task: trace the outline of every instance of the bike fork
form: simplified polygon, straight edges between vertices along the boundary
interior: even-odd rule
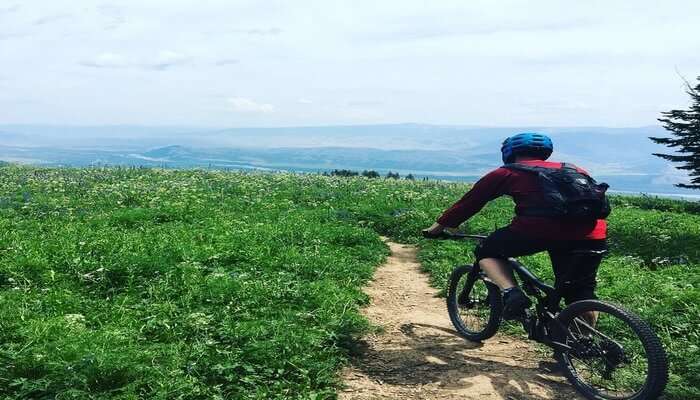
[[[481,272],[480,268],[478,263],[474,263],[472,267],[467,276],[467,280],[462,290],[459,294],[457,300],[459,304],[464,304],[468,303],[464,300],[467,300],[470,292],[474,284],[478,278]]]

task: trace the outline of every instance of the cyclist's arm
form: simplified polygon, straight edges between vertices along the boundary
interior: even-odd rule
[[[466,193],[463,197],[443,213],[437,221],[440,225],[451,228],[455,228],[478,212],[490,201],[507,193],[507,181],[511,174],[510,170],[503,168],[498,168],[483,177],[475,183],[471,190]]]

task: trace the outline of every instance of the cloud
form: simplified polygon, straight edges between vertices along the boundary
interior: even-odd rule
[[[351,101],[347,102],[347,105],[351,107],[369,107],[378,106],[383,104],[384,103],[380,101],[368,100],[359,100],[357,101]]]
[[[58,14],[54,15],[50,15],[42,17],[39,18],[34,21],[33,24],[38,26],[40,25],[44,25],[72,18],[72,15],[68,14]]]
[[[572,21],[484,21],[479,23],[434,25],[422,23],[418,20],[408,19],[403,21],[396,27],[383,32],[364,36],[372,40],[387,40],[408,41],[477,35],[537,33],[550,33],[566,31],[575,29],[595,27],[596,23],[589,19],[580,18]]]
[[[594,105],[585,102],[568,99],[542,100],[531,99],[522,101],[521,102],[522,107],[531,110],[543,110],[559,112],[560,111],[576,111],[595,110]]]
[[[218,60],[214,63],[214,65],[219,66],[224,66],[238,64],[240,61],[241,60],[230,58],[226,59],[222,59]]]
[[[230,31],[233,33],[250,35],[267,36],[272,36],[281,34],[283,31],[278,28],[262,28],[264,29],[256,28],[251,29],[238,29]]]
[[[26,37],[30,36],[30,35],[26,33],[14,32],[15,33],[12,32],[8,33],[0,33],[0,41]]]
[[[118,28],[126,23],[126,19],[124,10],[121,7],[107,4],[108,5],[102,5],[97,7],[97,11],[104,19],[106,23],[104,27],[106,31],[107,30],[113,30]]]
[[[20,7],[18,4],[12,6],[0,8],[0,14],[6,14],[13,13],[19,11]]]
[[[274,106],[270,104],[260,103],[248,98],[236,97],[227,99],[227,101],[235,112],[246,113],[270,113],[274,111]]]
[[[646,0],[647,6],[632,8],[613,2],[591,6],[588,2],[510,2],[504,7],[485,2],[442,2],[402,1],[372,2],[372,7],[360,7],[352,2],[317,2],[305,8],[283,1],[273,10],[252,0],[203,2],[161,0],[147,1],[85,0],[43,1],[0,0],[0,74],[13,77],[0,92],[5,97],[20,97],[31,87],[31,97],[62,103],[62,107],[2,109],[0,121],[95,123],[290,125],[368,122],[373,115],[377,122],[417,121],[440,124],[529,125],[654,125],[658,112],[685,106],[688,100],[674,66],[683,71],[700,71],[700,53],[687,50],[700,47],[700,26],[691,17],[700,13],[700,0],[684,0],[682,6],[661,8]],[[91,98],[96,84],[111,95],[97,101]],[[187,98],[158,103],[185,90]],[[49,20],[64,13],[73,15],[73,19]],[[43,76],[46,84],[35,85],[36,76]],[[47,58],[54,68],[45,68]],[[533,98],[538,102],[520,103]]]
[[[190,63],[190,58],[180,53],[172,51],[160,51],[154,61],[149,62],[142,64],[142,67],[149,69],[155,70],[162,71],[172,68],[172,67],[184,65]]]
[[[95,59],[81,62],[80,65],[87,67],[96,68],[123,68],[128,66],[126,59],[122,56],[118,54],[106,52],[97,56]]]
[[[171,68],[177,66],[185,65],[191,62],[191,58],[173,51],[161,51],[154,57],[149,60],[139,61],[130,61],[125,57],[119,54],[108,52],[103,53],[99,55],[94,59],[81,62],[80,65],[87,67],[98,68],[137,68],[149,70],[163,71]]]

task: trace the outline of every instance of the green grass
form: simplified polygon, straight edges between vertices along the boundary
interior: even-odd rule
[[[308,193],[322,180],[312,177],[136,170],[38,170],[9,167],[0,172],[0,186],[5,194],[0,212],[0,398],[202,398],[332,398],[338,368],[351,337],[367,327],[357,310],[367,299],[359,289],[387,253],[374,231],[340,220],[333,209]]]
[[[0,169],[0,398],[91,399],[334,398],[338,382],[337,374],[356,338],[369,328],[357,310],[368,301],[361,288],[388,252],[377,233],[421,246],[420,256],[435,285],[442,289],[453,266],[472,262],[471,244],[422,240],[417,234],[466,191],[466,185],[444,183],[294,175],[129,169],[43,169],[7,166]],[[639,312],[660,334],[671,355],[672,371],[669,399],[699,398],[700,262],[700,213],[693,203],[619,197],[610,220],[611,254],[601,266],[599,294]],[[511,202],[505,198],[490,205],[469,223],[471,231],[487,233],[511,219]],[[525,259],[539,275],[551,278],[547,257],[541,254]]]

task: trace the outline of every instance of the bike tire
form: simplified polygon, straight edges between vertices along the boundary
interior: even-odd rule
[[[663,392],[668,381],[668,362],[667,355],[660,340],[647,323],[635,314],[616,304],[598,300],[583,300],[570,304],[555,318],[563,327],[567,327],[575,318],[585,312],[596,311],[607,313],[626,323],[637,336],[643,346],[647,359],[647,376],[642,388],[631,396],[623,399],[630,400],[657,399]],[[580,379],[578,374],[571,362],[570,358],[564,353],[557,353],[556,357],[562,367],[563,373],[571,384],[588,399],[597,400],[621,399],[621,397],[608,397],[603,395],[597,390]]]
[[[465,265],[456,268],[452,273],[449,283],[448,295],[446,300],[449,317],[460,336],[470,341],[478,342],[494,336],[500,326],[502,310],[502,300],[500,290],[496,285],[480,276],[476,277],[476,281],[480,281],[484,283],[488,293],[487,298],[489,309],[489,314],[488,321],[482,329],[476,330],[472,330],[467,327],[459,314],[459,310],[458,297],[462,289],[458,286],[461,280],[472,271],[473,266],[469,265]],[[469,291],[475,286],[473,281]]]

